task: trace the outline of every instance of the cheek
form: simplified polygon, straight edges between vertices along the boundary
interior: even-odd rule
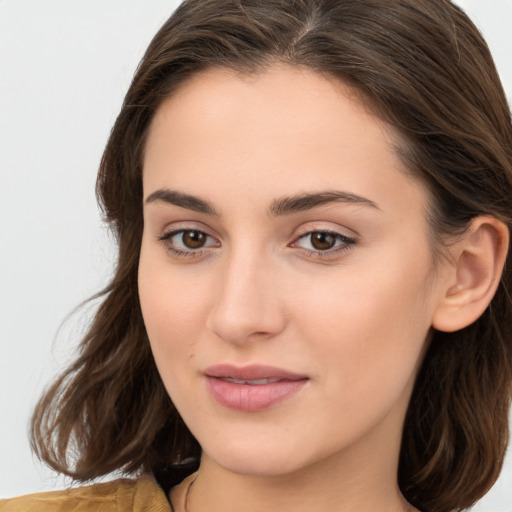
[[[407,258],[403,247],[399,251],[357,268],[341,269],[339,279],[325,279],[307,287],[308,293],[296,298],[295,309],[302,312],[299,330],[315,347],[315,355],[325,360],[332,370],[324,377],[331,380],[333,394],[340,389],[360,390],[362,395],[377,396],[387,391],[396,395],[415,374],[431,324],[433,302],[429,297],[431,260],[428,248],[421,255],[416,247],[413,258]],[[361,396],[357,392],[352,395],[355,400],[360,400]]]
[[[195,279],[186,272],[170,272],[168,264],[145,256],[142,250],[139,268],[139,295],[143,317],[153,353],[158,367],[164,379],[175,372],[172,367],[183,367],[179,362],[184,358],[190,358],[194,356],[195,345],[200,336],[209,307],[209,291],[211,287],[207,279]]]

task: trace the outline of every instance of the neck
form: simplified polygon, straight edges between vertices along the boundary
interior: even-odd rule
[[[221,467],[206,454],[203,455],[197,475],[187,480],[172,498],[176,512],[195,512],[205,510],[209,512],[259,512],[263,510],[270,512],[355,512],[373,512],[377,510],[385,512],[409,512],[414,510],[403,497],[398,487],[396,477],[398,460],[390,464],[389,456],[395,449],[384,443],[377,451],[372,450],[367,453],[347,453],[342,457],[331,457],[294,472],[277,475],[264,475],[242,474]],[[185,496],[188,504],[185,509]]]
[[[353,475],[344,479],[335,469],[333,473],[337,478],[330,478],[324,474],[321,479],[307,478],[303,475],[289,475],[285,478],[259,477],[233,474],[228,472],[213,479],[205,472],[200,469],[187,498],[187,508],[181,512],[194,512],[205,510],[212,512],[259,512],[263,510],[271,512],[325,512],[329,511],[344,512],[372,512],[376,510],[388,512],[409,512],[413,510],[403,497],[396,485],[383,485],[382,481],[372,486]]]

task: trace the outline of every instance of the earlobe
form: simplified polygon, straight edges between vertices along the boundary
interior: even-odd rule
[[[454,260],[453,267],[447,275],[445,286],[440,300],[434,313],[432,324],[435,329],[447,332],[457,331],[471,324],[481,316],[491,301],[498,287],[505,262],[509,243],[509,232],[507,227],[503,222],[491,217],[481,216],[474,219],[460,240],[453,247],[452,256]]]

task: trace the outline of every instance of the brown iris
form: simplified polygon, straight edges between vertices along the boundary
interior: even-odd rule
[[[318,250],[328,250],[334,247],[336,240],[336,236],[329,233],[323,232],[314,232],[310,234],[311,238],[311,243],[314,248]]]
[[[206,235],[199,231],[185,231],[182,235],[182,241],[185,246],[190,249],[197,249],[203,247],[206,241]]]

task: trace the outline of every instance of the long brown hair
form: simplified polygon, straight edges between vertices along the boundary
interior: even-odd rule
[[[482,214],[494,216],[512,227],[512,128],[509,108],[488,48],[477,29],[462,11],[447,0],[186,0],[156,34],[139,66],[111,134],[101,162],[97,185],[98,199],[119,244],[118,266],[113,280],[100,295],[103,301],[83,342],[77,360],[45,393],[33,414],[32,441],[36,453],[53,468],[82,482],[119,469],[126,473],[151,472],[163,482],[179,464],[200,455],[200,447],[183,422],[167,394],[156,369],[142,319],[137,292],[137,271],[142,232],[142,158],[148,127],[161,102],[192,75],[210,67],[225,67],[246,73],[259,72],[274,61],[306,67],[349,83],[360,93],[370,107],[394,127],[403,140],[398,150],[411,174],[422,181],[431,193],[429,219],[434,247],[441,251],[446,236],[463,231],[471,219]],[[512,332],[511,261],[509,257],[495,298],[480,319],[469,327],[454,333],[435,332],[417,379],[404,426],[398,478],[400,489],[412,504],[431,512],[445,512],[469,507],[489,489],[500,472],[508,439],[508,413],[512,390]]]

